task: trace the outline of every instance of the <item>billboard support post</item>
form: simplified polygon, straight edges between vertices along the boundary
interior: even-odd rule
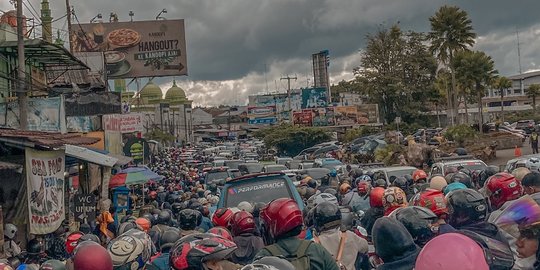
[[[288,100],[289,118],[289,119],[292,124],[293,118],[293,112],[291,104],[291,90],[290,81],[293,80],[297,81],[297,77],[290,77],[287,75],[288,76],[284,78],[280,78],[280,80],[286,80],[288,81],[287,96]]]

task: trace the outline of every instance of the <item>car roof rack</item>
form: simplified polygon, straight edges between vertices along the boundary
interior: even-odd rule
[[[435,163],[436,162],[453,161],[463,160],[472,159],[477,159],[477,158],[471,155],[464,155],[460,156],[456,156],[444,157],[434,158]]]
[[[261,173],[249,174],[232,179],[225,182],[228,183],[235,182],[247,179],[254,178],[264,177],[271,176],[282,176],[286,175],[286,173],[280,172],[274,172],[272,173]]]

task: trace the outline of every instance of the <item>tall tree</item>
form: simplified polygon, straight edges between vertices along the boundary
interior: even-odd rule
[[[473,87],[472,89],[477,98],[479,118],[479,129],[482,133],[482,127],[484,122],[483,115],[483,108],[482,99],[485,95],[485,90],[487,86],[491,85],[497,73],[494,67],[494,63],[491,57],[480,51],[459,51],[453,60],[452,65],[457,77],[462,81],[469,81],[473,82]]]
[[[508,89],[512,88],[512,81],[506,77],[502,76],[496,78],[493,85],[494,88],[499,90],[499,92],[501,100],[501,121],[504,122],[504,99],[505,93]]]
[[[428,35],[431,42],[430,50],[438,59],[440,63],[450,68],[451,78],[451,88],[449,92],[449,99],[448,110],[453,112],[451,122],[453,124],[457,115],[457,99],[455,73],[451,64],[456,53],[463,50],[466,50],[474,44],[476,35],[473,31],[472,22],[468,17],[467,12],[455,6],[448,6],[444,5],[429,19],[431,26],[431,30]]]
[[[533,104],[532,103],[533,110],[533,114],[536,114],[536,99],[539,95],[540,97],[540,84],[530,84],[526,91],[529,98],[532,98]]]
[[[361,83],[363,93],[370,96],[373,102],[378,104],[386,123],[391,123],[399,115],[405,122],[413,122],[424,116],[421,112],[429,110],[425,103],[429,95],[433,93],[433,84],[437,67],[436,59],[432,56],[425,44],[426,38],[424,34],[412,32],[402,32],[399,26],[395,25],[389,29],[383,29],[374,34],[367,35],[367,45],[362,54],[361,65],[353,70],[357,80]]]

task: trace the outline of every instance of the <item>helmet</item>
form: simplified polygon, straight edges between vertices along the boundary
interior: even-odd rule
[[[197,199],[196,201],[190,204],[189,207],[189,208],[200,212],[201,213],[205,212],[204,211],[204,206],[200,203],[199,202]]]
[[[357,190],[359,194],[361,193],[366,194],[370,192],[371,186],[369,182],[367,181],[359,181],[357,184]]]
[[[420,246],[425,245],[429,240],[435,236],[434,232],[432,230],[432,224],[438,217],[431,211],[423,207],[415,206],[410,206],[406,207],[398,208],[388,216],[395,219],[402,223],[409,232],[413,238],[415,243]]]
[[[459,182],[462,183],[469,188],[472,188],[472,181],[471,177],[467,174],[463,172],[460,171],[452,175],[450,179],[451,183],[455,182]]]
[[[209,229],[207,233],[211,233],[219,236],[228,240],[233,241],[233,237],[229,231],[229,230],[223,227],[214,227],[210,229]]]
[[[372,189],[370,193],[370,206],[373,207],[383,207],[383,197],[385,190],[384,188],[380,187],[376,187]]]
[[[343,183],[339,188],[340,193],[343,195],[347,193],[352,189],[350,185],[351,184],[345,183]]]
[[[157,192],[155,191],[151,191],[149,194],[149,198],[152,199],[156,199],[157,197]]]
[[[317,186],[317,184],[316,179],[315,181],[312,177],[311,179],[308,179],[307,182],[307,186],[311,188],[316,188]]]
[[[413,205],[418,206],[424,207],[431,210],[434,213],[441,219],[445,219],[447,214],[448,214],[448,210],[446,202],[446,198],[442,192],[434,189],[426,189],[426,190],[418,194],[414,197],[412,201]]]
[[[159,245],[162,251],[165,250],[169,249],[173,247],[176,241],[180,240],[180,234],[178,230],[173,229],[169,229],[164,232],[163,233],[159,241]]]
[[[251,213],[245,211],[241,211],[236,213],[235,213],[230,220],[229,224],[232,232],[235,237],[244,233],[252,233],[256,230],[256,225],[253,217]]]
[[[520,183],[523,178],[523,177],[532,171],[525,167],[520,167],[515,169],[510,173],[515,176],[516,180],[517,179]]]
[[[461,226],[473,223],[477,221],[483,221],[486,219],[488,212],[487,204],[485,199],[480,193],[475,190],[466,188],[468,189],[459,189],[453,191],[447,195],[448,219],[448,223],[452,226],[457,228]]]
[[[172,216],[170,211],[168,210],[162,210],[158,215],[157,220],[157,224],[167,225],[171,225],[170,224],[172,220]]]
[[[310,197],[307,202],[307,206],[310,210],[311,209],[315,207],[319,204],[323,202],[328,202],[332,203],[336,205],[340,205],[339,204],[336,197],[334,195],[327,193],[320,193]]]
[[[199,211],[191,209],[185,209],[181,211],[180,211],[178,219],[179,223],[180,221],[180,226],[182,230],[193,230],[202,223],[202,215]]]
[[[374,187],[380,187],[385,188],[387,187],[387,183],[386,180],[382,179],[377,179],[373,184]]]
[[[342,215],[339,206],[328,202],[322,202],[315,207],[313,211],[313,222],[316,230],[319,232],[341,226],[341,221]]]
[[[394,181],[393,181],[391,186],[398,187],[404,190],[408,189],[408,182],[406,178],[401,176],[400,177],[396,177]]]
[[[441,176],[436,176],[432,177],[429,184],[429,188],[436,190],[443,191],[443,190],[448,184],[445,178]]]
[[[455,190],[464,189],[468,188],[463,184],[459,182],[449,183],[444,189],[443,192],[445,195],[446,196],[451,192]]]
[[[138,228],[142,230],[142,227],[139,226],[137,222],[136,224],[135,221],[128,221],[120,224],[117,229],[117,234],[115,235],[120,235],[129,230],[136,228]]]
[[[488,178],[494,175],[499,172],[499,167],[492,165],[490,165],[484,170],[480,172],[479,179],[479,183],[478,183],[480,187],[483,187]]]
[[[212,222],[214,226],[228,227],[229,223],[229,221],[233,215],[233,211],[231,209],[227,208],[220,208],[215,211],[215,212],[212,217]]]
[[[66,268],[65,264],[58,260],[51,259],[46,261],[40,266],[40,270],[65,270]]]
[[[40,241],[36,239],[33,239],[29,241],[26,248],[29,255],[37,255],[42,253],[43,249],[43,245]]]
[[[350,206],[341,206],[339,207],[341,214],[341,229],[342,231],[347,230],[351,230],[354,225],[355,217]]]
[[[176,216],[181,210],[185,208],[184,204],[182,203],[181,203],[176,202],[171,205],[171,209],[172,213]]]
[[[426,172],[420,169],[418,169],[414,171],[412,175],[413,182],[417,182],[422,180],[426,181],[428,176],[427,176]]]
[[[156,218],[153,214],[149,213],[145,213],[140,217],[148,219],[152,225],[156,225],[157,223],[156,224],[157,219]],[[156,210],[158,211],[157,215],[158,213],[159,215],[159,209],[153,209]]]
[[[70,255],[73,252],[78,243],[78,242],[83,235],[81,232],[75,231],[77,232],[73,232],[68,235],[66,241],[66,250]]]
[[[470,238],[462,234],[456,233],[446,233],[436,237],[427,243],[418,255],[414,269],[417,270],[431,270],[435,269],[444,270],[458,269],[469,270],[486,270],[490,269],[487,263],[483,250],[479,244]],[[453,247],[454,251],[451,253],[447,252],[448,247]]]
[[[85,245],[78,247],[74,255],[73,260],[74,269],[81,270],[94,270],[98,269],[103,270],[113,270],[113,265],[111,257],[107,250],[100,245],[89,242],[90,244]]]
[[[327,193],[332,195],[337,198],[338,194],[336,190],[337,189],[332,188],[328,188],[326,189],[321,193]]]
[[[357,177],[356,181],[366,181],[371,182],[372,180],[370,176],[366,175],[362,175],[358,177]]]
[[[137,218],[135,222],[140,228],[146,232],[148,232],[150,229],[152,225],[150,221],[148,219],[144,218]]]
[[[336,169],[333,169],[327,174],[331,177],[336,177],[337,176],[337,172]]]
[[[492,207],[495,209],[497,209],[502,206],[505,202],[509,201],[514,200],[520,197],[522,192],[522,188],[520,183],[513,175],[506,173],[497,173],[489,178],[485,184],[486,195],[488,196]]]
[[[267,256],[259,259],[255,261],[251,264],[245,266],[240,270],[278,270],[276,269],[283,270],[294,270],[296,269],[293,264],[290,263],[290,262],[283,258],[272,256]]]
[[[397,187],[391,187],[387,189],[386,189],[383,195],[382,200],[385,211],[385,215],[389,214],[394,210],[400,207],[404,207],[408,206],[406,195],[403,190]]]
[[[238,209],[246,211],[251,213],[252,211],[253,213],[253,205],[250,203],[246,201],[243,201],[239,203],[237,207]]]
[[[263,208],[260,214],[261,219],[264,223],[265,227],[273,239],[277,239],[284,234],[289,232],[303,224],[302,212],[299,208],[296,202],[293,199],[283,198],[272,200],[265,208]]]
[[[4,226],[4,236],[11,240],[15,239],[16,235],[18,231],[18,228],[13,224],[9,223]]]
[[[6,260],[5,262],[1,262],[0,265],[0,270],[13,270],[13,267],[11,266],[10,265]]]
[[[96,243],[101,244],[101,242],[98,236],[93,234],[85,234],[79,238],[79,243],[86,241],[91,241]]]
[[[126,269],[140,269],[144,266],[145,262],[149,260],[152,254],[152,241],[147,233],[134,229],[132,229],[112,240],[111,241],[108,246],[108,250],[115,268]]]
[[[236,248],[236,244],[233,242],[215,235],[209,234],[209,238],[199,239],[197,238],[192,241],[186,241],[187,239],[182,238],[174,247],[171,251],[170,254],[169,264],[171,268],[176,270],[189,269],[204,269],[204,263],[211,260],[219,261],[229,256]]]

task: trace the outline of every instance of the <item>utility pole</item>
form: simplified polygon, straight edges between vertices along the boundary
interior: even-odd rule
[[[287,74],[287,77],[281,78],[279,79],[282,80],[287,80],[288,82],[287,94],[288,98],[289,116],[289,120],[292,125],[293,121],[293,113],[291,103],[291,90],[290,81],[293,80],[297,81],[297,77],[289,77]]]
[[[20,130],[28,130],[27,115],[28,106],[27,97],[27,87],[25,69],[25,61],[24,40],[23,25],[24,21],[23,14],[23,9],[22,0],[17,0],[16,15],[17,13],[17,36],[18,68],[18,79],[19,83],[18,85],[17,94],[19,110],[19,114]]]
[[[520,82],[520,89],[522,94],[524,94],[524,91],[523,78],[521,77],[522,73],[521,57],[520,50],[520,45],[519,32],[520,31],[516,30],[517,39],[517,43],[518,61],[519,68]]]
[[[72,34],[72,21],[71,23],[72,15],[72,11],[69,0],[66,0],[67,23],[68,31],[68,36],[70,52],[73,52],[73,45],[71,41]]]

